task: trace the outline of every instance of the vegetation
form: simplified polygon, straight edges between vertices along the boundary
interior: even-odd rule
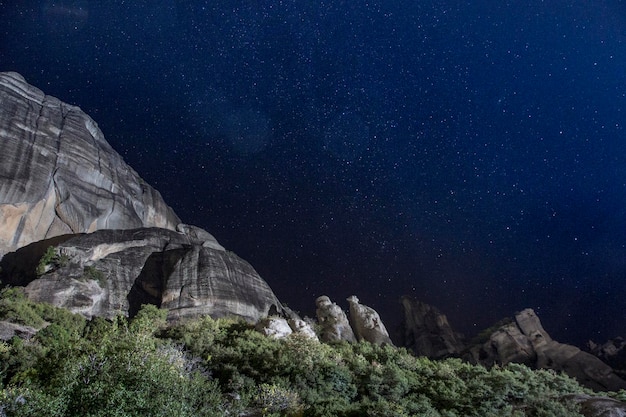
[[[564,394],[586,392],[573,379],[547,371],[533,371],[521,364],[487,369],[454,359],[435,361],[414,357],[404,349],[360,343],[321,344],[296,334],[281,340],[265,337],[248,324],[239,320],[202,318],[173,326],[166,326],[165,311],[146,305],[132,321],[119,317],[111,321],[98,318],[89,321],[60,309],[28,301],[18,288],[2,291],[0,302],[0,319],[42,328],[30,341],[15,337],[0,344],[0,416],[253,416],[428,416],[433,417],[488,416],[580,416],[574,406],[560,400]]]
[[[81,279],[85,281],[88,280],[92,280],[97,281],[100,286],[102,286],[105,284],[106,280],[105,274],[94,266],[85,266],[83,270],[83,274]]]
[[[49,246],[41,258],[36,268],[36,274],[40,276],[46,273],[50,268],[55,267],[60,267],[68,265],[69,260],[66,255],[57,253],[57,250],[53,246]]]

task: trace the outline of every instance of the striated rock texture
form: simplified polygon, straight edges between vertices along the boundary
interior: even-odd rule
[[[444,314],[434,307],[404,295],[401,300],[404,312],[402,345],[410,349],[417,355],[424,356],[437,359],[460,354],[464,348],[461,336],[453,330]]]
[[[582,351],[577,347],[554,341],[542,326],[539,319],[532,309],[525,309],[515,315],[515,321],[501,327],[491,334],[486,342],[479,346],[470,347],[469,352],[472,362],[486,365],[501,364],[512,362],[520,362],[536,368],[552,369],[558,371],[562,371],[578,380],[581,384],[598,391],[615,391],[626,388],[626,382],[617,376],[612,368],[593,355]]]
[[[347,300],[349,304],[350,321],[354,332],[358,340],[364,340],[377,345],[388,344],[394,346],[385,327],[378,313],[372,308],[359,303],[359,299],[355,296],[351,296]]]
[[[46,272],[25,286],[30,299],[51,303],[88,317],[99,316],[111,318],[121,313],[133,316],[143,304],[150,303],[169,310],[168,320],[207,315],[214,317],[238,316],[254,323],[271,311],[282,312],[282,306],[268,285],[249,264],[231,252],[223,250],[208,232],[187,234],[159,228],[144,228],[131,230],[102,230],[89,234],[72,236],[54,246],[55,255],[39,268]],[[3,260],[3,278],[10,281],[12,266]],[[26,247],[17,251],[14,258],[18,262],[29,257],[19,257],[32,248]],[[180,230],[186,231],[199,229],[180,226]],[[38,266],[30,264],[31,271]]]
[[[143,181],[109,145],[95,122],[79,108],[62,102],[30,85],[17,72],[0,73],[0,186],[0,256],[34,242],[60,235],[90,232],[103,229],[132,229],[142,227],[159,227],[173,230],[180,221],[158,192]]]
[[[317,308],[316,313],[320,329],[320,333],[319,337],[321,341],[326,342],[342,341],[356,342],[356,338],[344,311],[335,303],[334,303],[326,296],[321,296],[316,299],[316,304]]]

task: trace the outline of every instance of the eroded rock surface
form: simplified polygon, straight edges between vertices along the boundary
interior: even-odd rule
[[[350,342],[356,342],[356,338],[345,313],[337,304],[332,302],[327,296],[321,296],[316,299],[316,304],[317,308],[316,313],[320,329],[320,333],[319,337],[322,342],[331,342],[344,340]]]
[[[626,340],[621,337],[617,337],[602,344],[597,344],[591,341],[588,342],[588,348],[590,352],[612,367],[621,378],[626,378]]]
[[[532,309],[525,309],[515,315],[515,321],[501,327],[493,333],[485,343],[478,347],[474,347],[469,350],[473,362],[487,365],[520,362],[536,368],[552,369],[558,371],[562,371],[578,380],[581,384],[598,391],[615,391],[626,388],[626,382],[617,375],[612,368],[593,355],[571,345],[560,343],[552,339],[542,326],[538,317]]]
[[[129,230],[103,230],[83,235],[76,235],[55,246],[56,256],[49,271],[26,285],[26,292],[31,299],[50,303],[88,317],[98,316],[111,318],[120,313],[133,316],[143,304],[151,303],[169,310],[168,320],[209,315],[213,317],[238,316],[254,323],[267,315],[270,310],[281,312],[282,306],[268,285],[247,262],[231,252],[206,246],[206,235],[199,239],[193,234],[185,234],[165,229],[152,228]]]
[[[417,355],[432,358],[442,358],[457,355],[465,348],[461,336],[453,330],[446,316],[440,312],[437,308],[409,297],[405,296],[400,299],[404,310],[403,333],[403,341],[402,345],[410,349]]]
[[[350,321],[354,332],[358,340],[364,340],[377,345],[386,344],[393,345],[388,333],[378,313],[372,308],[359,303],[359,299],[355,296],[351,296],[347,300],[349,304]]]
[[[30,85],[17,72],[0,73],[0,181],[0,256],[34,242],[60,235],[90,232],[103,229],[132,229],[142,227],[157,227],[175,230],[180,221],[158,192],[142,180],[139,176],[105,140],[103,134],[94,121],[79,108],[65,103]]]

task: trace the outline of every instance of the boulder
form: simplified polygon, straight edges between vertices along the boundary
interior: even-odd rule
[[[355,296],[351,296],[347,300],[349,303],[350,320],[354,332],[358,340],[364,340],[377,345],[386,344],[393,345],[388,333],[378,313],[372,308],[359,303],[359,299]]]
[[[174,230],[180,221],[158,192],[139,177],[108,144],[97,124],[78,107],[67,104],[28,84],[22,76],[13,72],[0,73],[0,198],[0,256],[34,242],[62,235],[92,232],[103,229],[133,229],[143,227],[156,227]]]
[[[310,323],[304,320],[297,318],[288,318],[288,324],[295,334],[300,334],[312,340],[319,341],[317,336]]]
[[[275,316],[272,316],[261,319],[256,326],[256,330],[269,337],[280,339],[284,338],[288,336],[293,333],[293,331],[285,318]]]
[[[320,329],[320,340],[323,342],[330,342],[341,341],[356,342],[355,336],[344,311],[335,303],[334,303],[326,296],[321,296],[316,299],[316,304],[317,308],[316,313]]]
[[[0,321],[0,341],[8,341],[14,337],[18,337],[22,339],[30,339],[35,335],[38,330],[36,328],[6,321]]]
[[[413,351],[417,355],[437,359],[456,355],[460,354],[464,347],[461,335],[454,331],[448,321],[447,317],[434,307],[410,297],[405,296],[400,299],[404,311],[402,345]]]
[[[49,303],[89,317],[96,316],[111,318],[120,313],[133,316],[143,304],[153,304],[169,310],[167,319],[172,320],[209,315],[213,317],[237,316],[254,323],[267,316],[270,310],[281,313],[282,306],[268,285],[248,263],[230,251],[205,246],[207,240],[166,229],[142,228],[131,230],[101,230],[88,234],[71,236],[54,246],[54,255],[43,270],[47,272],[29,282],[25,289],[30,299]],[[13,258],[17,262],[30,258],[19,254],[29,251],[29,246],[16,251]],[[3,260],[3,272],[14,269]],[[10,283],[12,274],[3,275],[4,282]],[[32,272],[43,265],[29,265]]]
[[[584,394],[573,394],[563,398],[564,401],[576,404],[580,407],[580,413],[586,417],[626,417],[626,403],[607,397],[597,397]]]

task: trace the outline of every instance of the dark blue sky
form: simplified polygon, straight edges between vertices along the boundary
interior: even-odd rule
[[[252,263],[284,302],[305,314],[314,314],[314,298],[325,293],[341,304],[352,293],[379,311],[391,328],[400,320],[398,297],[407,293],[441,308],[455,327],[469,335],[524,307],[535,308],[548,331],[558,340],[578,343],[626,334],[626,119],[626,3],[622,1],[373,1],[174,1],[29,1],[0,3],[0,70],[16,70],[45,92],[81,107],[98,122],[108,140],[147,181],[157,188],[184,221],[208,229],[224,245]]]

